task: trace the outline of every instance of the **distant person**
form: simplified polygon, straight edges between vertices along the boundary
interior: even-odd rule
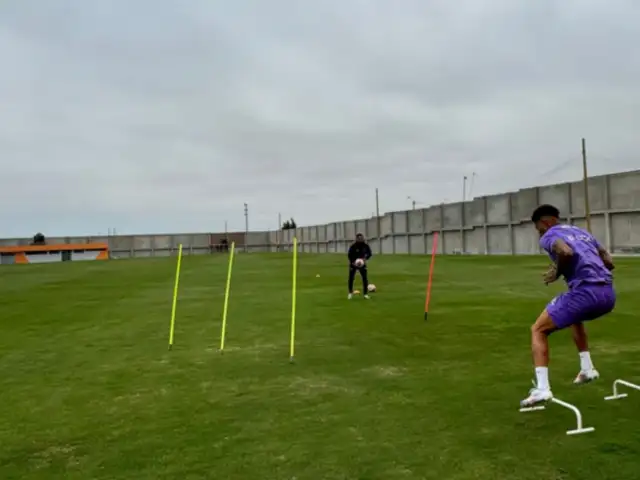
[[[225,238],[223,238],[220,243],[220,250],[226,252],[229,250],[228,240]]]
[[[616,299],[611,272],[614,268],[611,256],[592,234],[580,228],[559,222],[560,213],[556,207],[549,205],[542,205],[535,210],[531,218],[540,236],[540,245],[549,255],[553,263],[542,279],[548,285],[563,276],[568,286],[568,291],[557,296],[550,302],[531,328],[532,340],[532,352],[535,369],[536,385],[525,399],[521,401],[521,407],[529,407],[553,398],[548,376],[549,355],[548,336],[555,331],[571,327],[574,341],[579,353],[580,361],[580,371],[574,381],[575,384],[584,384],[597,379],[599,375],[592,362],[589,351],[587,335],[583,322],[597,319],[611,312],[615,308]]]
[[[356,272],[359,272],[362,278],[363,286],[363,294],[365,299],[369,299],[368,290],[368,275],[366,262],[372,257],[372,252],[369,246],[365,241],[364,237],[360,232],[356,236],[355,242],[350,246],[348,252],[349,266],[348,289],[348,299],[352,299],[353,295],[353,289]]]

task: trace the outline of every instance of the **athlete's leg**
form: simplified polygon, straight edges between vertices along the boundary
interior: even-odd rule
[[[356,272],[356,268],[352,266],[349,267],[348,286],[349,297],[350,299],[353,294],[353,288]]]
[[[521,401],[521,407],[529,407],[534,405],[551,399],[553,395],[551,391],[548,373],[549,355],[548,336],[558,329],[554,323],[546,308],[539,316],[531,328],[531,347],[536,379],[536,386],[529,393],[528,397]]]
[[[532,355],[535,368],[536,367],[548,367],[549,361],[548,335],[557,329],[546,308],[539,316],[531,328],[531,335]]]
[[[364,266],[360,268],[360,273],[362,278],[363,288],[363,294],[368,297],[368,273],[367,268],[368,267]]]
[[[575,384],[582,384],[590,382],[598,378],[599,374],[592,362],[589,350],[588,339],[585,327],[583,323],[578,323],[571,326],[573,339],[579,354],[580,364],[580,370],[574,381]]]
[[[580,311],[579,315],[586,321],[597,319],[611,312],[615,306],[616,295],[611,285],[595,285],[593,286],[585,286],[576,291],[573,308]],[[587,383],[599,378],[599,373],[595,368],[592,361],[589,350],[588,339],[584,323],[580,322],[572,325],[573,340],[579,353],[580,363],[580,371],[573,382],[576,384],[582,384]]]
[[[575,324],[571,326],[572,334],[574,342],[579,353],[588,352],[588,339],[584,323],[580,322]]]

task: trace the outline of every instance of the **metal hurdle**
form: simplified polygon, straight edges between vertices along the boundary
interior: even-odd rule
[[[582,417],[581,411],[574,405],[563,401],[556,398],[551,398],[550,402],[554,403],[572,411],[576,417],[576,428],[567,431],[566,434],[569,435],[574,435],[592,432],[596,429],[593,427],[584,427]],[[547,406],[543,405],[537,405],[537,406],[521,408],[519,411],[522,412],[527,412],[545,410]]]
[[[613,383],[613,394],[604,398],[606,401],[619,399],[627,397],[629,395],[626,393],[619,393],[618,388],[621,385],[633,389],[640,391],[640,385],[634,384],[630,382],[620,379],[616,379]]]

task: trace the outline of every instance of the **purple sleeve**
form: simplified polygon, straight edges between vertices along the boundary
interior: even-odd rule
[[[545,250],[548,254],[552,254],[552,248],[555,241],[560,237],[555,234],[550,232],[547,232],[541,237],[540,242],[540,247]]]

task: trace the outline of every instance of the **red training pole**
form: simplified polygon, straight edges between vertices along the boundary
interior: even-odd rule
[[[434,268],[437,248],[438,237],[439,233],[435,232],[433,237],[433,241],[429,274],[426,295],[424,317],[425,322],[428,316],[428,312],[431,295],[431,291],[433,275]]]

